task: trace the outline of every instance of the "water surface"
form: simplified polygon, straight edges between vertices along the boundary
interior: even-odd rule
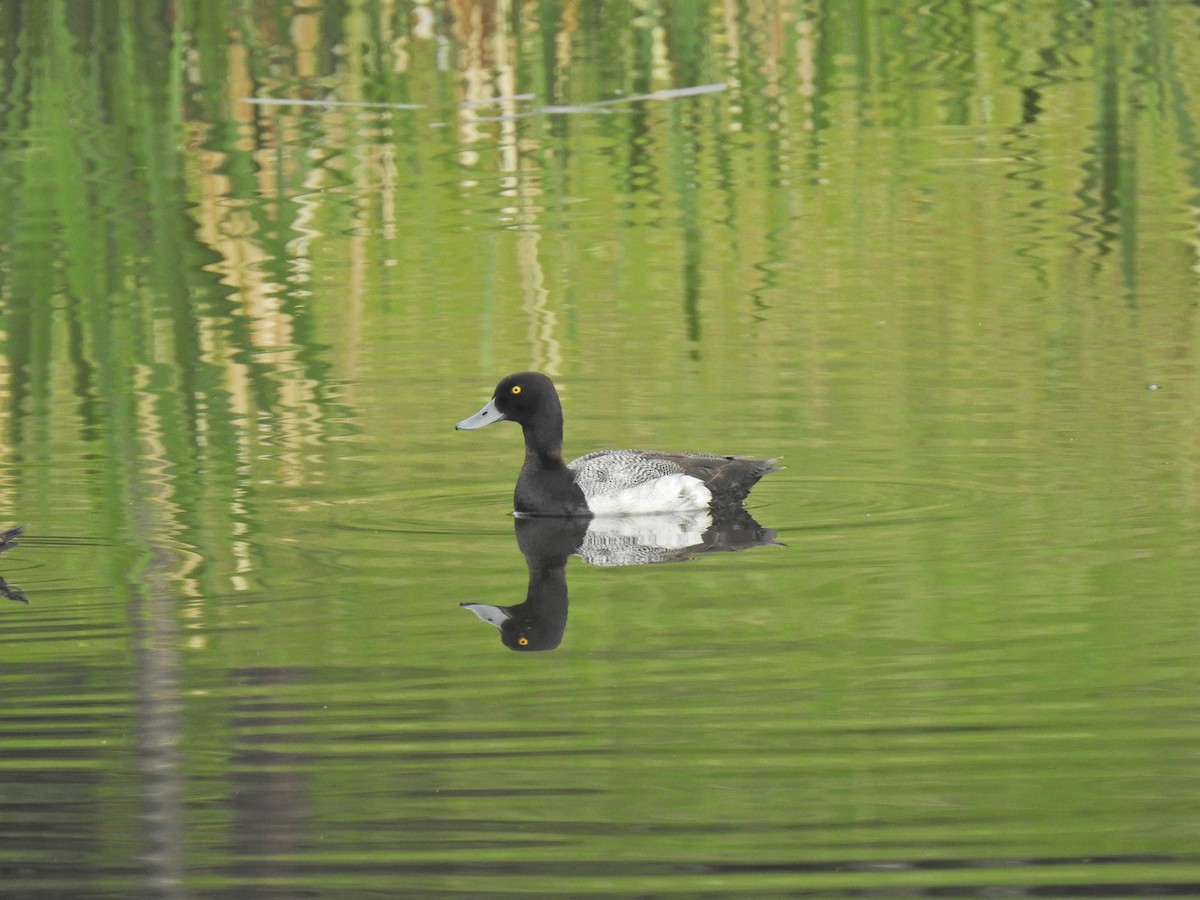
[[[1200,9],[1188,2],[1058,2],[980,9],[952,4],[365,4],[235,8],[182,1],[168,4],[5,4],[0,172],[0,526],[29,526],[0,560],[0,575],[29,602],[0,598],[0,882],[11,897],[707,896],[1187,896],[1200,892],[1199,434],[1198,309]],[[650,447],[784,457],[746,504],[763,538],[725,551],[685,542],[650,565],[587,552],[578,533],[550,530],[532,554],[509,510],[523,445],[515,426],[454,433],[509,370],[547,370],[563,392],[568,456],[603,447]],[[463,604],[520,605],[535,584],[561,585],[554,650],[514,653]]]

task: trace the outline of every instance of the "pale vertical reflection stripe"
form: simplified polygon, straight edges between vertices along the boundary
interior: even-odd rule
[[[486,24],[481,20],[482,10],[477,7],[469,17],[465,16],[454,26],[462,41],[464,95],[458,105],[459,138],[463,145],[492,140],[492,134],[479,129],[480,122],[504,121],[499,139],[500,172],[513,172],[519,164],[515,120],[520,102],[532,99],[534,95],[518,93],[516,69],[514,65],[510,33],[498,29],[488,41]],[[511,3],[506,0],[497,4],[496,15],[508,21]],[[472,154],[463,154],[464,165],[478,163],[478,157]],[[497,106],[502,114],[483,116],[480,112]]]
[[[495,60],[495,79],[499,94],[504,97],[513,97],[517,91],[517,81],[514,63],[510,50],[510,36],[507,30],[498,29],[493,36],[493,52]],[[520,164],[517,122],[510,119],[500,125],[501,171],[508,172],[517,172]],[[499,104],[504,114],[511,116],[517,114],[517,104],[514,100]],[[501,0],[499,13],[508,21],[511,3],[506,0]]]
[[[223,373],[231,424],[235,430],[237,480],[233,488],[229,509],[232,535],[231,549],[235,562],[237,574],[231,576],[230,581],[234,590],[243,591],[253,587],[245,576],[255,568],[250,545],[244,536],[250,533],[250,515],[245,503],[246,491],[243,474],[249,471],[254,457],[249,432],[253,418],[251,411],[250,373],[246,365],[238,359],[238,350],[230,343],[222,339],[224,320],[217,318],[207,318],[202,321],[201,334],[204,360],[220,368]]]
[[[139,537],[147,551],[156,559],[172,561],[169,574],[179,595],[199,600],[202,596],[199,584],[191,575],[198,567],[202,558],[199,554],[185,552],[174,543],[174,538],[184,530],[178,519],[179,506],[174,500],[174,482],[172,453],[165,443],[162,418],[158,411],[160,395],[150,386],[155,368],[142,364],[134,368],[135,407],[138,424],[139,449],[128,476],[129,494],[128,500],[136,514],[144,508],[145,515],[135,515],[135,521],[139,526]],[[166,360],[155,365],[170,365]],[[159,565],[152,560],[148,565]]]
[[[379,249],[380,243],[372,233],[369,204],[357,203],[352,206],[354,211],[348,246],[347,294],[344,307],[345,323],[341,338],[337,343],[337,352],[345,365],[346,383],[351,392],[346,397],[353,398],[353,386],[357,383],[364,326],[366,299],[371,288],[370,280],[372,248]],[[396,219],[395,204],[396,178],[393,145],[368,148],[354,182],[365,186],[376,180],[379,186],[380,233],[387,247],[395,247]],[[314,402],[314,411],[319,409]]]
[[[557,336],[558,318],[548,306],[549,297],[539,254],[540,235],[536,229],[541,208],[535,200],[540,191],[536,180],[523,173],[518,127],[515,120],[518,98],[516,73],[510,41],[514,39],[506,30],[496,30],[490,42],[490,58],[476,49],[471,55],[465,81],[471,94],[464,98],[466,102],[476,103],[489,97],[489,88],[494,87],[502,99],[498,103],[502,110],[498,140],[498,171],[504,173],[500,180],[501,195],[512,198],[512,205],[502,209],[502,213],[511,215],[517,227],[517,260],[523,295],[522,309],[527,315],[531,365],[552,375],[561,374],[562,348]],[[474,48],[483,40],[478,35],[484,30],[477,22],[463,23],[470,31],[464,41]],[[501,0],[497,14],[499,21],[509,21],[511,2]],[[476,116],[473,109],[463,109],[460,115],[475,122]],[[461,136],[466,140],[470,137],[465,129]]]
[[[522,306],[528,317],[528,331],[532,366],[551,375],[561,375],[562,350],[560,341],[556,336],[558,321],[556,314],[547,305],[549,294],[544,285],[544,276],[538,251],[541,235],[533,228],[521,230],[518,237],[518,261],[525,300]]]
[[[8,354],[0,354],[0,435],[13,435],[13,412],[11,400],[11,388],[12,372],[8,364],[9,358]],[[13,490],[13,475],[16,467],[0,466],[0,501],[6,510],[13,510],[16,497]],[[0,331],[0,339],[7,347],[12,337],[9,329],[3,327]],[[9,447],[0,441],[0,451],[10,454]],[[0,310],[6,309],[5,296],[0,296]],[[0,322],[8,322],[8,317],[0,316]],[[3,290],[7,295],[7,284]]]
[[[229,190],[228,180],[216,173],[217,156],[203,179],[209,189],[197,206],[201,239],[221,257],[222,283],[236,289],[234,298],[249,323],[250,341],[257,354],[256,361],[270,368],[279,387],[277,408],[267,422],[281,450],[278,456],[286,471],[280,482],[293,486],[312,480],[314,473],[304,458],[303,448],[322,443],[322,419],[316,399],[317,386],[303,374],[296,347],[294,321],[281,295],[285,288],[265,275],[271,258],[258,239],[257,224],[247,209],[227,200],[221,192]],[[301,235],[288,243],[291,271],[306,280],[310,269],[309,242],[324,235],[310,225],[318,213],[325,170],[317,168],[307,175],[303,184],[313,193],[295,199],[297,213],[290,224]],[[258,427],[249,386],[249,371],[230,365],[231,397],[247,429]],[[278,184],[264,184],[264,191],[271,196],[279,192]],[[259,176],[265,179],[268,169],[262,168]],[[356,296],[361,300],[361,286]]]
[[[307,272],[311,271],[310,244],[325,235],[314,223],[322,207],[327,188],[328,170],[322,166],[316,166],[304,175],[303,184],[308,193],[297,195],[290,200],[296,207],[296,212],[291,221],[292,230],[297,236],[287,242],[286,248],[292,263],[291,270],[305,283],[310,282]],[[283,203],[283,191],[277,189],[277,195]],[[334,134],[338,140],[343,136]]]

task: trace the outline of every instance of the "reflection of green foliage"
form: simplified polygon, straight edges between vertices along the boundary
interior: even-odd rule
[[[141,427],[134,403],[143,390],[154,398],[165,427],[161,436],[169,462],[186,470],[201,464],[228,473],[236,466],[236,433],[247,425],[229,404],[227,366],[246,366],[258,410],[277,411],[279,383],[273,366],[253,350],[248,319],[235,313],[231,288],[222,285],[214,269],[221,257],[198,241],[184,173],[184,123],[180,110],[183,64],[178,36],[167,29],[162,7],[143,3],[55,4],[6,4],[13,28],[3,58],[13,77],[2,127],[9,152],[0,169],[12,213],[4,218],[6,253],[0,274],[5,303],[3,339],[10,370],[8,436],[15,457],[42,455],[54,406],[51,384],[59,367],[66,367],[75,396],[83,455],[101,454],[119,471],[136,448]],[[322,378],[320,361],[305,349],[297,356],[313,381]],[[295,332],[306,348],[311,343],[303,317],[297,316]],[[220,60],[224,46],[196,58]],[[204,349],[206,344],[226,349],[218,359]],[[185,478],[176,487],[186,493],[195,483]],[[126,478],[109,479],[115,489]]]
[[[139,422],[130,386],[141,384],[169,414],[165,452],[184,469],[201,457],[228,474],[257,416],[283,416],[285,381],[317,385],[318,418],[337,417],[324,388],[333,369],[327,350],[342,343],[343,294],[310,275],[315,265],[346,258],[349,240],[363,238],[369,308],[448,311],[441,287],[471,316],[474,296],[498,296],[513,275],[494,234],[500,217],[553,226],[561,236],[538,252],[573,269],[561,286],[572,337],[580,338],[579,297],[668,296],[663,316],[680,316],[688,357],[699,354],[714,289],[705,264],[724,254],[730,265],[722,305],[745,295],[758,315],[795,301],[796,284],[781,275],[791,267],[805,273],[805,291],[820,293],[832,258],[858,283],[894,283],[911,254],[857,256],[857,244],[937,246],[950,258],[968,256],[962,224],[976,158],[1023,159],[999,184],[994,203],[1014,223],[1030,208],[1049,212],[1026,221],[1039,256],[1091,257],[1099,279],[1109,247],[1119,247],[1120,277],[1132,304],[1142,272],[1137,247],[1144,172],[1175,172],[1175,196],[1195,196],[1200,165],[1193,119],[1197,25],[1174,5],[1107,2],[1088,12],[1067,0],[999,13],[988,7],[914,3],[735,4],[730,10],[690,3],[514,4],[511,21],[456,21],[451,4],[432,4],[428,21],[381,4],[324,4],[302,12],[274,4],[102,4],[12,3],[0,7],[0,59],[9,90],[0,125],[9,148],[0,165],[9,205],[2,232],[3,346],[10,370],[7,434],[16,458],[45,453],[56,371],[68,372],[83,446],[103,442],[108,459],[135,445]],[[725,82],[726,93],[684,102],[619,104],[594,115],[520,118],[502,141],[498,125],[480,124],[469,141],[457,133],[465,80],[537,95],[536,103],[581,104],[672,87]],[[196,208],[239,215],[238,238],[258,250],[250,269],[288,325],[289,359],[255,348],[254,322],[221,248],[199,240]],[[421,113],[244,107],[239,93],[423,104]],[[508,40],[514,82],[500,82],[500,70],[462,71],[479,48]],[[579,196],[592,219],[621,222],[613,232],[587,236],[571,219]],[[486,285],[473,283],[456,263],[474,257],[490,259]],[[230,367],[244,370],[249,412],[230,396]],[[592,265],[584,246],[619,253],[619,266]],[[520,142],[517,171],[498,168],[508,139]],[[1045,292],[1053,261],[1038,257],[1031,266]],[[537,196],[512,187],[528,170]],[[625,238],[645,228],[660,245]],[[203,178],[227,178],[220,195]]]
[[[996,203],[1055,212],[1041,225],[1057,236],[1040,251],[1101,257],[1116,245],[1130,302],[1140,276],[1137,235],[1143,172],[1175,170],[1177,195],[1194,195],[1199,167],[1192,116],[1197,25],[1172,4],[1104,3],[1089,12],[1066,0],[1000,14],[984,6],[915,3],[734,4],[736,19],[701,3],[515,4],[509,23],[482,19],[489,33],[472,35],[447,4],[433,4],[430,23],[376,3],[325,4],[303,13],[273,4],[141,4],[4,4],[0,54],[9,90],[0,125],[10,148],[0,165],[10,210],[3,220],[4,347],[10,370],[8,436],[18,457],[44,442],[56,366],[69,369],[83,438],[127,445],[138,424],[128,387],[140,378],[177,413],[167,442],[180,460],[229,451],[247,426],[227,396],[229,366],[244,367],[255,413],[278,414],[284,378],[324,385],[331,371],[326,345],[338,342],[341,294],[297,277],[298,201],[315,193],[309,257],[341,258],[349,236],[365,236],[371,282],[400,281],[371,303],[434,303],[429,287],[478,245],[431,238],[458,234],[464,212],[483,218],[487,242],[499,208],[532,206],[528,197],[497,199],[517,174],[495,168],[502,153],[496,125],[466,143],[455,133],[464,77],[485,81],[499,73],[458,71],[476,44],[510,39],[516,92],[536,92],[539,102],[581,104],[670,87],[723,82],[727,92],[695,101],[617,105],[591,117],[531,117],[515,122],[523,169],[535,162],[538,205],[557,210],[564,241],[541,252],[575,260],[570,200],[586,196],[592,212],[678,241],[684,335],[693,345],[705,339],[706,255],[726,251],[759,313],[790,299],[779,270],[795,264],[819,280],[846,233],[898,229],[889,239],[952,247],[963,238],[957,214],[925,214],[929,202],[951,209],[969,182],[945,170],[981,158],[1023,157]],[[254,347],[253,326],[220,252],[197,236],[198,174],[229,179],[213,206],[237,204],[243,236],[261,252],[253,274],[272,288],[296,355],[289,372]],[[241,106],[239,92],[424,104],[423,113],[356,113]],[[632,289],[652,296],[658,249],[630,242],[621,247]],[[891,280],[895,259],[846,259],[865,281]],[[716,224],[734,236],[727,249],[713,242]],[[197,147],[210,155],[204,172],[188,154]],[[382,256],[402,263],[399,272],[381,268]],[[495,295],[502,265],[482,293]],[[404,291],[419,273],[425,289]],[[483,186],[465,192],[464,175]]]

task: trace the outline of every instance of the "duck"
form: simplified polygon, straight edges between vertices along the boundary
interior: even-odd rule
[[[630,449],[594,451],[566,463],[563,453],[563,408],[553,381],[541,372],[527,371],[508,375],[499,381],[490,400],[475,414],[457,423],[456,430],[476,430],[506,420],[522,426],[526,455],[514,490],[514,510],[518,515],[563,517],[653,514],[738,506],[762,477],[777,470],[777,458],[764,459],[703,453],[655,451]]]

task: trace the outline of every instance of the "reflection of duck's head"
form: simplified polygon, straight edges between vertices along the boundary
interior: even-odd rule
[[[500,632],[502,643],[511,650],[522,651],[551,650],[558,648],[564,634],[567,617],[567,607],[565,601],[560,608],[553,608],[548,616],[546,604],[542,604],[540,608],[531,608],[527,602],[514,606],[502,606],[474,603],[461,603],[461,607],[472,611],[482,620],[496,626]]]
[[[568,557],[581,545],[588,526],[587,519],[517,518],[514,525],[519,546],[526,559],[529,573],[527,597],[523,603],[512,606],[501,606],[478,603],[464,603],[460,605],[476,614],[480,619],[498,628],[505,647],[517,651],[551,650],[559,647],[567,624],[568,608],[566,569]]]

